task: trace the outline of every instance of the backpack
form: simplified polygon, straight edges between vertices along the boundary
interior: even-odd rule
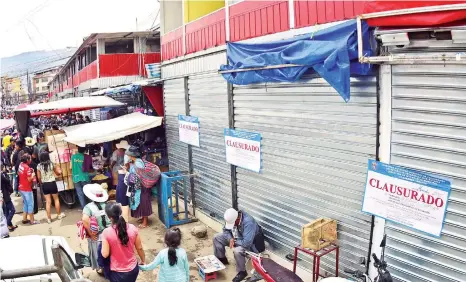
[[[144,168],[137,168],[136,166],[136,173],[137,175],[140,179],[143,187],[149,189],[153,188],[159,179],[161,174],[160,170],[158,166],[146,160],[143,160],[144,164]]]
[[[82,220],[81,220],[77,222],[78,236],[79,238],[83,240],[85,238],[90,238],[90,236],[85,228]],[[90,219],[90,230],[94,233],[98,233],[99,229],[98,221],[97,220],[96,216],[91,216]],[[102,217],[102,223],[105,229],[107,226],[107,221],[104,214]],[[101,210],[102,212],[102,208],[100,204],[98,204],[94,203],[94,204],[100,212]]]

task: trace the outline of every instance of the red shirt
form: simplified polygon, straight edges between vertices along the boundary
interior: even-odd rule
[[[105,229],[102,234],[107,241],[110,247],[110,270],[118,272],[128,272],[132,270],[137,266],[138,262],[134,251],[136,239],[138,235],[138,230],[135,226],[131,224],[127,224],[127,232],[129,240],[127,246],[122,245],[118,237],[116,228],[112,226]]]
[[[32,192],[33,180],[29,181],[28,178],[32,176],[33,172],[33,171],[32,167],[31,169],[28,164],[22,162],[19,166],[18,171],[19,185],[18,189],[19,191],[28,192]]]

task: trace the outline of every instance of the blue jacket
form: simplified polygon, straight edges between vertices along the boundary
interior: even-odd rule
[[[263,248],[264,241],[262,232],[262,228],[257,224],[254,218],[243,211],[239,211],[242,215],[241,221],[239,225],[234,227],[234,231],[225,229],[224,230],[229,240],[233,238],[233,234],[236,233],[235,244],[237,246],[241,246],[247,250],[251,250],[255,252],[262,252],[261,248]],[[256,245],[263,245],[259,246]]]

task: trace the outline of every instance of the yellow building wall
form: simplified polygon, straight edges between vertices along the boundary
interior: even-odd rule
[[[184,0],[184,23],[188,23],[208,14],[219,9],[224,7],[226,1],[222,0],[201,1],[197,0]]]

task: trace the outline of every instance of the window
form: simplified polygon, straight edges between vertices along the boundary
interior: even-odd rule
[[[48,78],[42,78],[41,81],[47,83],[48,82]]]
[[[41,81],[39,79],[35,79],[35,83],[37,84]]]
[[[40,90],[39,86],[38,88],[37,86],[35,89],[36,92],[39,92]]]
[[[48,87],[47,86],[43,86],[42,89],[42,91],[47,91],[48,89]]]

